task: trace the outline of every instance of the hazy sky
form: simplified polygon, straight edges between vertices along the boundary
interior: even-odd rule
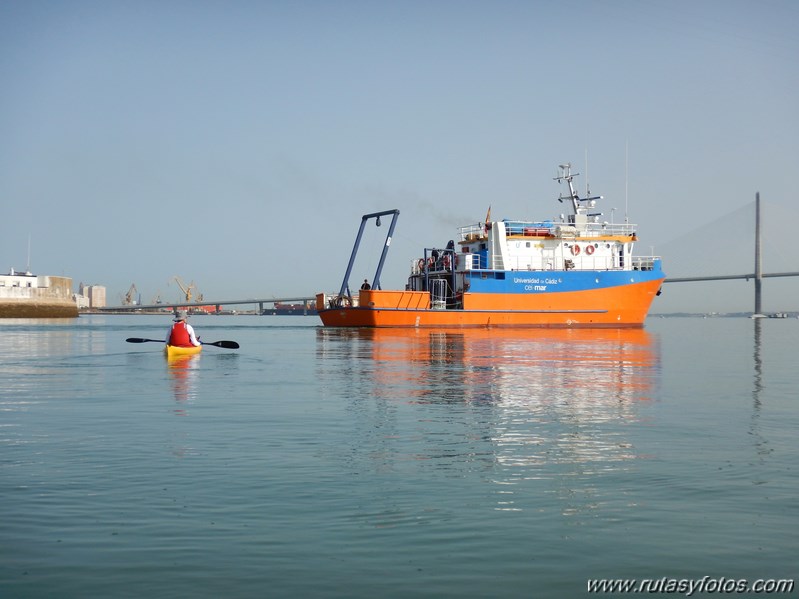
[[[404,287],[410,263],[426,246],[446,244],[460,226],[483,220],[490,204],[493,218],[542,219],[558,216],[556,165],[571,160],[583,190],[588,169],[591,192],[605,196],[604,214],[639,224],[638,254],[662,253],[667,275],[684,276],[703,264],[707,273],[752,271],[749,254],[703,260],[703,253],[666,252],[684,233],[709,230],[726,215],[750,211],[756,190],[769,204],[767,226],[796,213],[795,173],[799,157],[799,3],[793,0],[467,1],[250,1],[4,1],[0,2],[0,272],[29,265],[33,273],[70,276],[77,283],[105,285],[112,304],[135,282],[144,302],[181,297],[173,276],[194,283],[207,300],[303,294],[338,290],[362,213],[397,208],[402,212],[382,281],[384,288]],[[752,283],[738,282],[715,285],[674,284],[656,303],[654,311],[752,309]],[[799,280],[766,281],[766,309],[799,309]],[[380,245],[368,238],[353,282],[373,275]],[[799,244],[788,238],[778,253],[785,260],[778,270],[799,270]],[[719,237],[713,244],[741,245],[749,240]]]

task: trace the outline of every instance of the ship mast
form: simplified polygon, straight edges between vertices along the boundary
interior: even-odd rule
[[[587,216],[598,216],[602,213],[588,213],[588,208],[595,207],[595,200],[602,199],[602,196],[597,196],[580,198],[578,193],[574,187],[573,180],[579,173],[571,173],[571,163],[560,164],[561,174],[553,179],[560,183],[566,181],[569,187],[569,195],[561,194],[558,199],[561,203],[565,200],[570,200],[574,214],[569,215],[569,222],[573,224],[579,220],[585,222]],[[577,220],[576,215],[581,215],[583,218]]]
[[[574,189],[573,180],[574,176],[580,175],[579,173],[571,174],[571,164],[569,163],[558,165],[562,172],[559,176],[553,179],[560,183],[566,181],[569,187],[569,196],[563,194],[562,193],[558,199],[561,203],[567,199],[571,201],[574,214],[576,214],[580,208],[578,192]]]

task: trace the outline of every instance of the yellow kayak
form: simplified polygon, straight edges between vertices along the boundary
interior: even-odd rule
[[[165,353],[167,357],[171,357],[189,355],[199,354],[202,350],[202,345],[198,346],[184,347],[165,345]]]

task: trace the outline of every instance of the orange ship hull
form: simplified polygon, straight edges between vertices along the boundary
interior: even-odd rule
[[[635,328],[642,327],[650,306],[659,289],[663,278],[609,288],[541,294],[464,293],[462,309],[432,309],[430,303],[430,294],[426,292],[403,291],[361,290],[356,305],[331,308],[326,305],[324,293],[317,296],[317,310],[324,325],[330,327],[596,327]]]

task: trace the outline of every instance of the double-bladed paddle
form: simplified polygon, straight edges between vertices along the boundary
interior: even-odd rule
[[[238,343],[233,341],[224,341],[208,342],[201,342],[202,345],[206,345],[215,346],[228,349],[237,349],[240,347]],[[165,342],[163,339],[159,340],[154,339],[138,338],[127,338],[125,342],[134,343],[155,342],[164,344]]]

